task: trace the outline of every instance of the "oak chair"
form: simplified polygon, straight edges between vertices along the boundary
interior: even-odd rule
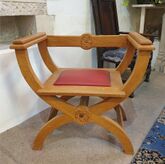
[[[21,71],[25,79],[35,93],[42,99],[51,106],[55,113],[59,110],[63,114],[51,117],[49,121],[41,128],[34,141],[33,146],[34,151],[42,149],[44,141],[48,135],[54,130],[68,123],[74,122],[80,125],[84,125],[90,123],[94,123],[104,128],[113,134],[118,139],[122,146],[123,150],[126,154],[133,154],[133,147],[131,141],[122,127],[122,122],[125,118],[125,114],[120,105],[120,103],[126,99],[135,89],[138,86],[142,79],[146,70],[150,57],[151,52],[154,48],[151,41],[140,35],[134,32],[124,35],[98,35],[84,34],[80,36],[49,36],[44,33],[40,33],[20,39],[15,40],[9,48],[15,49],[17,60]],[[48,51],[47,47],[80,47],[86,50],[96,47],[125,47],[127,50],[124,58],[117,68],[112,69],[104,68],[99,68],[93,69],[59,68],[54,64]],[[40,81],[33,70],[29,60],[27,48],[35,44],[37,44],[42,58],[45,64],[52,74],[44,83]],[[123,84],[121,79],[121,75],[129,65],[136,49],[138,51],[137,60],[133,71],[127,82]],[[117,113],[117,122],[106,116],[103,116],[103,113],[114,108]],[[80,105],[75,106],[66,101],[75,96],[80,96]],[[101,97],[101,101],[92,105],[88,105],[89,97],[91,96]],[[96,76],[95,80],[90,82],[90,75]],[[79,81],[75,78],[81,78],[81,76],[85,77]],[[102,77],[104,78],[97,78]]]

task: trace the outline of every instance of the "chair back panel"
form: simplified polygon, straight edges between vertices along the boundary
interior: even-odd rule
[[[127,47],[128,42],[127,41],[127,35],[98,35],[84,34],[80,36],[47,36],[47,46],[50,47],[80,47],[84,49],[89,49],[95,47]]]

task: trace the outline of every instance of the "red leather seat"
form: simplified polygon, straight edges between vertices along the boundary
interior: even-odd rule
[[[110,87],[111,85],[110,76],[110,72],[105,70],[101,70],[83,69],[77,69],[75,70],[65,70],[62,72],[54,83],[54,85],[67,85],[89,86],[105,86]]]

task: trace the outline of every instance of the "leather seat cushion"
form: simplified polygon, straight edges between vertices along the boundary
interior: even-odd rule
[[[101,70],[87,69],[76,69],[72,70],[72,69],[70,70],[65,70],[62,72],[54,83],[54,85],[62,85],[83,86],[105,86],[110,87],[111,85],[110,76],[110,72],[105,70]]]

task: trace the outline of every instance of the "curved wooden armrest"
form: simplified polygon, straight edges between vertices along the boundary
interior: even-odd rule
[[[139,55],[138,56],[143,54],[145,54],[140,52],[145,51],[146,51],[148,56],[150,56],[151,51],[154,50],[154,46],[152,45],[152,41],[148,39],[136,32],[132,32],[127,35],[128,43],[128,48],[126,53],[123,59],[117,68],[117,72],[118,71],[122,74],[128,67],[131,62],[133,57],[136,50],[140,51]]]
[[[11,46],[9,47],[12,49],[26,49],[31,46],[40,42],[47,39],[47,37],[46,33],[41,32],[39,33],[38,33],[34,35],[28,36],[18,39],[14,41],[13,42]]]
[[[32,67],[30,62],[27,48],[35,44],[38,44],[38,48],[40,52],[40,54],[45,64],[52,73],[56,71],[57,69],[56,65],[54,64],[53,60],[52,60],[47,48],[47,37],[46,33],[41,32],[39,33],[29,36],[15,40],[10,47],[11,49],[15,49],[15,51],[18,63],[21,71],[25,79],[31,88],[36,92],[40,89],[44,87],[43,86],[42,82],[38,78],[35,73]]]
[[[146,37],[153,42],[155,40],[153,39],[159,36],[155,34],[141,33],[137,33],[139,34],[145,37]],[[119,34],[129,34],[129,32],[121,31],[119,31]]]
[[[136,32],[131,32],[128,34],[140,44],[143,45],[150,45],[153,43],[151,41],[143,36]]]
[[[143,36],[136,32],[131,32],[130,34],[129,32],[128,38],[129,42],[138,50],[151,51],[155,49],[153,45],[152,46],[152,41]]]
[[[150,57],[151,53],[154,48],[153,44],[152,46],[152,41],[151,41],[143,36],[136,32],[130,32],[128,36],[128,44],[129,44],[133,45],[129,47],[128,50],[128,51],[125,57],[118,67],[117,70],[119,70],[122,74],[128,66],[129,62],[131,61],[130,59],[132,58],[133,54],[132,55],[133,50],[137,49],[138,50],[136,62],[133,70],[130,76],[126,82],[124,83],[123,92],[124,90],[127,96],[128,96],[135,90],[142,80],[143,77],[146,71]],[[132,48],[132,52],[131,50]]]

